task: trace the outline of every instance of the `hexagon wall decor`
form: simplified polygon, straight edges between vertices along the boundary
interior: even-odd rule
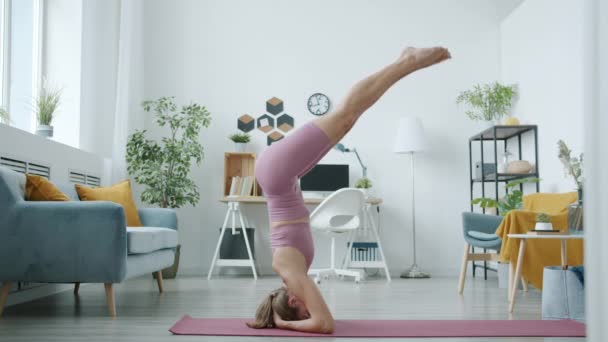
[[[294,128],[294,118],[288,114],[286,113],[285,113],[278,117],[277,122],[277,128],[283,132],[283,133],[287,133],[288,132]]]
[[[238,118],[238,129],[246,133],[252,131],[255,127],[255,118],[247,114],[245,114]]]
[[[261,131],[265,133],[267,133],[273,130],[275,126],[275,119],[267,114],[264,114],[257,118],[257,128]]]
[[[283,101],[276,97],[274,97],[266,101],[266,111],[271,114],[276,115],[282,112],[283,110]]]
[[[277,131],[275,131],[268,135],[267,140],[267,145],[269,146],[278,141],[284,138],[284,135]]]

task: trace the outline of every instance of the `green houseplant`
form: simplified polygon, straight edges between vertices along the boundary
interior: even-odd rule
[[[363,178],[359,178],[355,183],[355,188],[361,189],[366,193],[364,194],[369,195],[369,189],[372,188],[372,182],[370,179],[366,177],[361,177]]]
[[[579,197],[579,201],[582,202],[583,188],[583,184],[584,180],[583,175],[583,153],[580,154],[579,157],[572,157],[571,154],[572,152],[567,146],[563,140],[558,140],[558,149],[559,151],[558,156],[563,165],[565,169],[566,175],[571,176],[576,184],[578,192]]]
[[[535,230],[553,230],[553,228],[550,215],[543,213],[538,213],[536,219]]]
[[[205,107],[193,103],[179,107],[174,102],[174,97],[163,97],[157,100],[144,101],[142,105],[145,112],[153,112],[156,117],[156,123],[161,127],[169,127],[169,134],[161,139],[160,143],[146,138],[146,130],[138,130],[129,137],[127,144],[127,170],[136,182],[146,187],[141,196],[142,202],[165,208],[179,208],[187,204],[196,205],[201,198],[196,184],[190,175],[192,163],[200,165],[204,156],[203,146],[199,142],[199,137],[202,127],[209,127],[212,117]],[[181,246],[178,245],[173,266],[163,271],[163,277],[172,279],[176,276]]]
[[[61,101],[62,89],[51,87],[45,79],[38,95],[34,100],[34,109],[38,125],[37,127],[36,134],[48,138],[53,137],[53,129],[52,122],[55,116],[55,113]]]
[[[235,143],[235,148],[237,152],[245,152],[246,146],[250,141],[250,135],[246,133],[237,133],[230,135],[229,138],[231,140]]]
[[[515,187],[525,183],[535,183],[540,181],[540,178],[529,177],[509,182],[506,185],[507,194],[502,198],[497,201],[492,198],[476,198],[472,200],[472,204],[478,205],[482,208],[497,208],[500,215],[505,216],[509,211],[522,208],[523,198],[523,192]]]
[[[8,111],[3,107],[0,107],[0,123],[9,124],[10,122],[10,115]]]
[[[491,84],[474,85],[472,89],[461,92],[455,101],[459,104],[463,103],[471,107],[464,113],[471,119],[477,121],[485,121],[492,124],[499,121],[502,118],[508,115],[512,103],[512,99],[516,94],[515,86],[507,86],[495,82]]]

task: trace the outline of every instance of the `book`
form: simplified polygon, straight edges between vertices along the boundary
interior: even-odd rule
[[[559,230],[532,230],[527,232],[528,235],[557,235],[561,233],[563,233]]]
[[[232,197],[236,196],[238,181],[239,176],[233,176],[231,182],[230,190],[228,196]]]
[[[253,176],[249,176],[245,177],[245,183],[244,183],[241,195],[244,196],[250,196],[252,191],[253,185]]]
[[[242,196],[246,196],[246,193],[247,185],[249,181],[249,176],[248,178],[247,176],[243,178],[243,181],[240,188],[239,195]]]

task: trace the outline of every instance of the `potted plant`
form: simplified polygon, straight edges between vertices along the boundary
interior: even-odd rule
[[[488,125],[498,124],[501,118],[508,116],[511,105],[512,99],[516,94],[515,86],[507,86],[494,82],[493,84],[475,85],[472,89],[461,92],[455,101],[459,104],[464,103],[471,108],[464,113],[471,119],[477,121],[483,121]]]
[[[369,190],[372,186],[372,182],[369,178],[365,177],[362,177],[355,182],[355,188],[361,189],[366,193],[364,194],[369,195]]]
[[[211,120],[210,114],[205,107],[194,103],[185,105],[178,109],[173,97],[163,97],[157,100],[143,102],[142,106],[145,112],[153,112],[156,117],[155,122],[161,127],[168,126],[170,130],[168,136],[162,138],[160,143],[146,138],[146,130],[138,130],[129,137],[126,150],[127,170],[136,182],[146,187],[141,196],[142,202],[165,208],[180,208],[187,204],[194,206],[199,202],[200,196],[197,185],[190,175],[192,163],[200,164],[204,156],[203,146],[199,142],[199,136],[202,127],[209,127]],[[178,245],[173,266],[163,271],[163,277],[174,278],[176,274],[179,261],[180,245]]]
[[[539,213],[536,218],[535,230],[549,231],[553,230],[553,227],[551,221],[551,217],[547,214],[543,213]]]
[[[232,140],[235,144],[235,151],[238,152],[245,152],[247,144],[248,143],[250,142],[250,135],[246,133],[236,133],[231,135],[230,134],[229,139]]]
[[[8,111],[3,107],[0,107],[0,123],[9,124],[10,122],[10,115]]]
[[[515,187],[525,183],[535,183],[540,181],[540,178],[529,177],[509,182],[506,184],[507,194],[502,198],[497,201],[491,198],[474,198],[471,203],[475,205],[478,205],[482,208],[497,208],[501,216],[505,216],[509,211],[522,208],[523,198],[523,194],[521,190],[515,188]]]
[[[50,87],[46,81],[43,81],[43,85],[38,96],[34,102],[34,108],[36,115],[38,125],[37,127],[36,134],[48,138],[53,137],[53,129],[52,122],[60,102],[62,91],[61,89]]]
[[[566,175],[570,175],[576,184],[578,193],[578,199],[580,204],[582,204],[583,196],[583,184],[584,180],[583,175],[583,153],[580,154],[578,158],[576,157],[571,157],[571,150],[567,146],[563,140],[558,140],[558,149],[559,151],[558,156],[563,165],[565,169]]]

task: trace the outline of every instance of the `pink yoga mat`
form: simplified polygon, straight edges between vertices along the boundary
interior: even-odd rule
[[[585,324],[570,320],[337,320],[335,332],[331,335],[298,332],[276,329],[252,329],[245,326],[246,319],[211,319],[193,318],[187,315],[178,320],[170,330],[173,334],[184,335],[241,336],[318,337],[322,336],[331,337],[585,337]]]

